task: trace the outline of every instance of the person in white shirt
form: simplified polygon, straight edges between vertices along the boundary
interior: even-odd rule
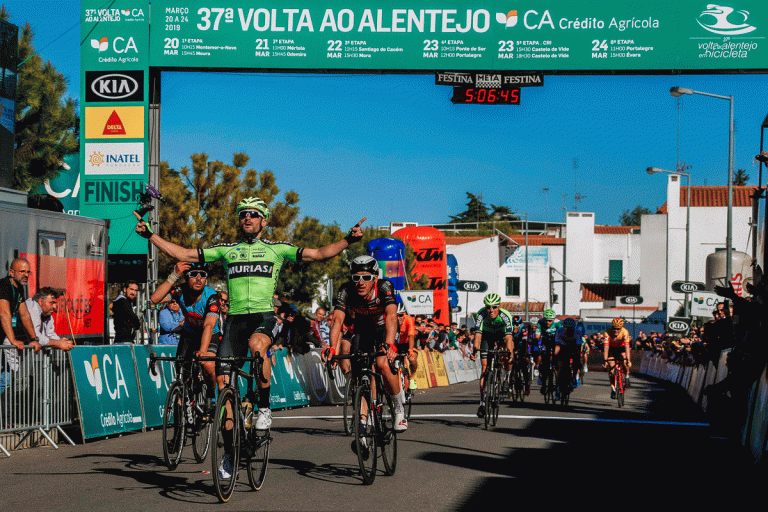
[[[44,347],[56,348],[67,351],[75,345],[70,339],[60,337],[55,331],[53,313],[57,312],[59,292],[49,287],[43,287],[36,292],[33,297],[26,299],[25,304],[30,314],[36,337],[28,342],[37,351]],[[6,360],[11,370],[18,370],[18,355],[13,351],[6,351]],[[5,345],[12,344],[7,337],[3,340]]]

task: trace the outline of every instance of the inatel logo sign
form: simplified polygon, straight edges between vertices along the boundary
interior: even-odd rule
[[[144,101],[144,75],[143,71],[122,71],[118,72],[86,71],[86,102],[113,102]]]

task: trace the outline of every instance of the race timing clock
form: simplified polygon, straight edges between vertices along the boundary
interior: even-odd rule
[[[499,88],[456,87],[454,87],[454,92],[451,101],[455,104],[470,104],[493,105],[520,105],[520,88],[505,89]]]

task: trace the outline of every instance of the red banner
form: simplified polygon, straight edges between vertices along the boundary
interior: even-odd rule
[[[49,286],[63,293],[59,299],[58,311],[55,315],[55,331],[59,336],[68,337],[83,335],[102,335],[104,331],[104,315],[105,263],[101,260],[66,258],[58,256],[37,256],[29,254],[21,255],[29,261],[31,268],[28,289],[31,297],[41,287]]]

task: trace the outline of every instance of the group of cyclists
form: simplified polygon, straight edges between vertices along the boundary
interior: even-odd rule
[[[259,354],[264,363],[261,378],[256,379],[258,394],[255,398],[256,419],[252,426],[258,431],[269,431],[272,421],[270,402],[271,368],[267,352],[273,341],[276,318],[272,301],[280,271],[285,262],[320,262],[332,258],[362,238],[361,219],[342,239],[317,249],[297,247],[287,242],[270,241],[263,237],[271,215],[267,203],[257,198],[245,198],[236,207],[239,226],[237,242],[204,248],[185,248],[162,238],[137,214],[136,232],[177,262],[172,273],[152,294],[151,300],[158,304],[169,292],[179,303],[186,319],[177,354],[179,362],[190,361],[195,357],[209,358],[202,363],[204,377],[208,383],[205,410],[209,417],[213,412],[216,389],[222,390],[228,382],[229,368],[222,360]],[[404,414],[405,388],[415,386],[415,381],[403,385],[391,364],[399,357],[406,361],[413,375],[417,366],[413,324],[397,299],[392,282],[379,277],[379,264],[372,256],[360,256],[351,261],[350,282],[343,285],[334,299],[329,348],[323,351],[322,357],[335,365],[334,356],[358,351],[376,351],[375,368],[383,378],[384,388],[394,404],[394,431],[401,432],[409,428]],[[480,380],[481,405],[483,397],[488,351],[496,347],[505,348],[510,356],[516,351],[525,351],[525,361],[534,360],[544,383],[552,360],[559,366],[569,357],[580,366],[584,331],[571,317],[557,323],[553,310],[547,310],[533,329],[501,306],[501,296],[491,293],[484,297],[484,307],[478,312],[472,359],[480,356],[483,374]],[[221,322],[221,306],[216,291],[207,286],[207,262],[222,261],[227,277],[230,309],[225,322]],[[629,337],[618,318],[608,336],[605,359],[629,360]],[[220,478],[229,478],[233,472],[232,454],[224,452],[218,467]],[[525,364],[525,394],[530,393],[530,373]],[[512,367],[512,356],[504,364],[505,382]],[[349,359],[341,359],[343,373],[350,372]],[[225,440],[234,434],[224,427],[224,447],[233,445]],[[482,404],[477,415],[484,416]]]
[[[549,374],[570,375],[569,389],[577,388],[586,369],[587,356],[590,348],[582,322],[570,317],[558,322],[554,310],[547,308],[534,327],[524,322],[522,318],[501,307],[501,297],[495,293],[489,293],[484,298],[484,306],[477,314],[473,352],[471,357],[474,361],[479,356],[481,361],[480,400],[477,416],[481,418],[485,415],[485,400],[488,353],[495,348],[506,349],[502,369],[503,392],[512,389],[511,380],[514,368],[514,353],[522,354],[517,360],[523,364],[524,395],[530,394],[531,368],[539,375],[540,392],[544,395],[553,390],[555,402],[560,400],[561,385],[552,390],[547,387],[553,385]],[[605,333],[605,343],[603,349],[604,366],[610,370],[611,399],[616,397],[616,386],[614,380],[614,367],[617,363],[626,376],[631,365],[630,354],[631,338],[621,318],[615,318]]]

